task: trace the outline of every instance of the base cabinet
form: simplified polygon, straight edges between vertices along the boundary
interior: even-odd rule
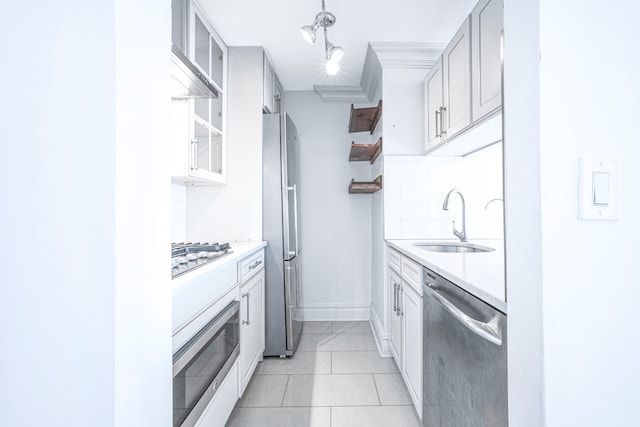
[[[243,394],[258,364],[263,359],[264,345],[264,296],[265,274],[263,266],[262,250],[257,260],[255,256],[242,263],[248,265],[245,271],[252,266],[255,273],[240,286],[240,381],[239,396]]]
[[[412,284],[417,280],[421,281],[421,268],[415,263],[392,249],[389,250],[388,277],[390,309],[390,348],[397,365],[419,417],[422,419],[422,297]],[[398,259],[400,259],[400,268],[398,269]],[[417,271],[419,276],[414,276]]]
[[[404,380],[411,398],[419,413],[422,413],[422,326],[422,297],[410,286],[403,286],[403,324],[404,328],[403,339],[403,348],[404,362],[401,371]]]

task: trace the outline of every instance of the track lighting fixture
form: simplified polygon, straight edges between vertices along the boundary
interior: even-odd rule
[[[325,69],[328,75],[334,75],[338,73],[340,69],[340,62],[344,55],[344,49],[329,42],[327,35],[327,28],[333,26],[336,21],[335,15],[326,11],[324,0],[322,0],[322,11],[316,15],[312,24],[301,27],[300,31],[304,39],[313,45],[316,40],[316,32],[321,27],[323,28],[325,45]]]

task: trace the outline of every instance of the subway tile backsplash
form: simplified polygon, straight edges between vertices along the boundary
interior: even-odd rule
[[[455,195],[450,201],[448,212],[441,209],[444,199],[449,190],[457,187],[465,197],[467,234],[470,239],[503,238],[502,202],[494,202],[485,210],[485,206],[491,199],[503,197],[502,168],[502,143],[498,143],[482,150],[464,157],[422,156],[386,156],[384,160],[384,189],[385,239],[449,239],[454,238],[452,233],[453,221],[461,228],[461,211],[459,198]]]
[[[184,185],[173,183],[171,192],[172,204],[172,242],[184,242],[186,241],[187,201],[186,186]]]

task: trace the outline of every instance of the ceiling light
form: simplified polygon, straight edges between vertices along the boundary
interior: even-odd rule
[[[304,39],[314,45],[316,38],[316,32],[320,26],[323,28],[325,43],[325,66],[326,70],[329,75],[334,75],[339,71],[340,67],[339,61],[344,57],[344,49],[329,42],[327,35],[327,28],[333,26],[336,21],[335,15],[326,11],[324,0],[322,0],[322,11],[317,14],[312,25],[304,26],[300,28],[301,33]]]
[[[300,31],[304,39],[311,44],[314,44],[316,39],[316,29],[318,29],[313,27],[315,26],[304,26],[302,27],[301,27]]]
[[[325,71],[326,71],[328,75],[334,75],[338,73],[340,69],[340,63],[336,61],[328,60],[325,64]]]
[[[330,43],[329,53],[328,56],[330,61],[339,62],[344,56],[344,51],[343,47],[335,46]]]

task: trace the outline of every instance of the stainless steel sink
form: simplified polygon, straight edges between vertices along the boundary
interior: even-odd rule
[[[493,248],[470,243],[442,242],[418,242],[412,244],[421,249],[432,252],[455,253],[484,252],[490,252],[496,250]]]

